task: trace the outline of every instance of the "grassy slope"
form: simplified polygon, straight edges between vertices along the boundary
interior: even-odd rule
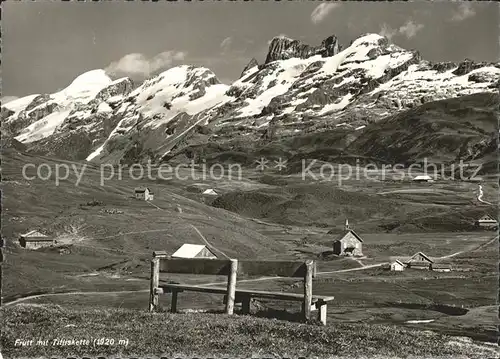
[[[211,244],[232,256],[238,256],[243,252],[248,258],[259,257],[273,258],[286,255],[285,247],[268,239],[256,230],[258,224],[222,210],[216,209],[175,193],[179,189],[172,187],[169,182],[135,181],[124,175],[123,180],[109,181],[103,188],[99,184],[99,173],[97,169],[88,167],[79,186],[75,186],[75,175],[55,186],[54,181],[33,180],[28,182],[22,178],[21,167],[27,163],[48,163],[54,170],[56,163],[71,163],[45,158],[8,152],[3,154],[3,173],[4,187],[2,219],[4,224],[3,235],[7,241],[4,296],[42,291],[49,287],[63,287],[67,290],[82,287],[81,280],[72,278],[75,273],[91,272],[101,269],[147,273],[152,250],[165,250],[172,252],[183,243],[204,243],[192,225],[196,226]],[[33,252],[20,249],[16,244],[19,235],[32,229],[38,229],[50,235],[56,236],[59,241],[70,243],[71,255],[59,255],[57,251],[45,250]],[[145,202],[129,198],[138,184],[151,186],[157,195],[153,202],[159,209]],[[101,209],[120,209],[124,214],[102,214]],[[103,206],[85,206],[96,197],[102,202]],[[177,205],[183,209],[181,214],[176,211]],[[33,175],[33,169],[27,173]]]
[[[108,181],[105,186],[99,186],[99,171],[87,167],[83,180],[78,187],[74,185],[75,176],[57,186],[51,181],[45,182],[41,180],[26,181],[22,179],[21,168],[26,163],[49,163],[53,168],[59,161],[30,156],[6,154],[3,159],[4,193],[4,216],[9,224],[5,229],[4,234],[8,239],[12,239],[29,228],[37,227],[53,235],[75,235],[99,242],[102,246],[133,251],[134,241],[141,237],[140,233],[131,233],[131,239],[127,245],[133,248],[120,248],[114,237],[121,233],[125,233],[158,230],[166,230],[162,233],[148,235],[148,242],[152,238],[161,249],[171,250],[186,242],[200,243],[200,236],[189,225],[197,225],[209,241],[214,240],[213,246],[223,247],[231,254],[235,254],[242,250],[248,251],[250,256],[262,252],[275,253],[283,249],[267,242],[263,236],[256,232],[251,222],[227,212],[218,210],[176,194],[168,181],[155,182],[150,180],[136,181],[129,179],[125,172],[122,180]],[[148,185],[156,192],[156,198],[153,202],[159,209],[143,201],[138,201],[132,198],[133,188],[139,185]],[[101,213],[102,208],[114,208],[124,211],[121,215],[117,214],[113,215]],[[103,206],[79,206],[96,198],[103,202]],[[183,213],[176,213],[177,204],[183,209]],[[147,243],[140,243],[140,247],[147,247]]]
[[[429,161],[444,162],[449,161],[468,160],[487,161],[493,159],[488,155],[496,153],[496,145],[489,146],[490,142],[495,144],[498,130],[498,108],[499,102],[497,94],[476,94],[457,98],[431,102],[410,110],[388,117],[381,121],[366,128],[359,138],[349,145],[347,149],[350,153],[368,154],[393,163],[412,163],[427,157]],[[468,153],[469,150],[477,153]]]
[[[361,232],[382,232],[395,230],[399,232],[438,232],[475,231],[473,224],[477,217],[486,212],[494,212],[494,206],[478,203],[475,196],[478,186],[474,183],[444,181],[431,184],[418,184],[406,182],[396,183],[379,179],[344,180],[339,187],[336,177],[330,181],[303,180],[293,176],[274,176],[282,182],[274,185],[268,183],[265,188],[238,190],[223,194],[213,202],[212,206],[225,209],[248,217],[259,218],[269,221],[286,225],[316,226],[326,228],[336,227],[340,230],[344,224],[345,218],[349,218]],[[494,182],[484,182],[483,187],[488,199],[493,200],[498,187]],[[269,174],[256,179],[263,179],[269,183]]]
[[[150,313],[126,310],[98,310],[90,308],[64,309],[57,306],[18,306],[0,310],[5,326],[1,336],[2,351],[9,358],[46,355],[148,355],[165,355],[206,356],[208,352],[213,357],[228,355],[246,357],[253,355],[277,357],[290,356],[310,356],[381,357],[435,357],[439,356],[476,358],[493,357],[495,352],[493,347],[482,344],[476,344],[471,341],[432,333],[380,325],[340,324],[330,327],[324,327],[237,315],[231,318],[224,315],[204,314],[182,314]],[[16,338],[29,339],[35,338],[52,339],[59,338],[92,339],[102,337],[117,340],[128,339],[128,346],[116,344],[106,347],[83,346],[79,347],[37,346],[14,348],[13,343]]]

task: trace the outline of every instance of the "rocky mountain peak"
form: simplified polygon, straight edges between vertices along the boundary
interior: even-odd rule
[[[319,48],[319,54],[321,54],[323,58],[324,57],[328,57],[333,56],[337,54],[342,50],[342,46],[340,45],[336,36],[332,35],[323,40],[320,47]]]
[[[304,59],[312,56],[319,55],[326,57],[333,56],[340,52],[341,47],[336,36],[332,35],[322,41],[321,45],[317,46],[312,46],[305,44],[298,40],[294,40],[284,36],[275,37],[271,41],[265,62],[266,64],[277,60],[284,60],[292,58],[300,58]]]
[[[245,72],[254,67],[259,65],[256,59],[254,58],[252,58],[249,63],[245,66],[240,76],[241,79],[245,73]]]

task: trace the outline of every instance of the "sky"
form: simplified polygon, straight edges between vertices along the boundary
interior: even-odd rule
[[[328,36],[336,35],[342,45],[348,46],[351,41],[366,33],[378,33],[386,36],[394,43],[404,48],[419,50],[423,58],[432,61],[460,61],[468,58],[477,61],[499,61],[499,5],[491,2],[434,2],[420,1],[405,3],[389,2],[271,2],[263,1],[241,2],[138,2],[109,1],[93,2],[8,2],[2,3],[2,100],[7,101],[30,94],[55,92],[70,84],[78,75],[93,69],[105,69],[112,78],[128,76],[138,82],[176,65],[188,64],[209,67],[223,83],[230,83],[239,77],[245,65],[253,58],[263,63],[271,38],[283,35],[317,46]]]

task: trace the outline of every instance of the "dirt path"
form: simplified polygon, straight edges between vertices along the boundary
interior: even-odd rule
[[[353,257],[352,260],[353,260],[358,263],[361,267],[365,267],[365,265],[358,259]]]
[[[133,290],[113,291],[109,291],[105,292],[101,291],[97,292],[93,291],[82,291],[72,292],[50,293],[31,295],[25,296],[9,302],[3,303],[4,307],[18,304],[27,300],[55,296],[79,295],[104,295],[113,294],[132,293],[149,292],[149,289],[144,289],[142,290]]]
[[[112,291],[97,291],[80,291],[72,292],[50,293],[41,294],[33,295],[29,295],[3,304],[4,307],[18,304],[25,301],[33,299],[55,296],[80,295],[107,295],[112,294],[135,293],[145,293],[149,292],[149,289],[143,289],[141,290],[134,290]],[[372,268],[379,267],[386,263],[377,264],[369,265],[363,267],[324,272],[317,272],[316,275],[321,275],[354,271],[364,270]],[[283,277],[262,277],[260,278],[249,279],[243,280],[238,280],[238,283],[249,282],[255,282],[269,280],[275,280]],[[227,283],[225,280],[220,282],[215,282],[203,284],[203,283],[197,285],[203,286],[222,285],[226,285]]]
[[[197,227],[191,224],[190,226],[195,230],[200,237],[204,243],[206,245],[211,249],[212,249],[221,254],[227,259],[231,258],[225,254],[225,253],[208,242],[208,241]],[[156,205],[149,201],[146,202],[149,204],[157,208],[157,209],[164,210]],[[140,233],[158,231],[164,231],[162,230],[151,230],[153,231],[135,232],[136,233]],[[132,234],[130,233],[122,233],[125,234]]]
[[[453,191],[445,190],[434,188],[424,188],[420,189],[407,189],[395,190],[382,192],[376,193],[380,195],[391,194],[403,194],[422,193],[434,194],[439,193],[441,194],[446,193],[454,193]]]
[[[435,259],[445,259],[454,257],[465,252],[468,252],[466,251],[458,251],[460,252],[456,252],[449,255],[447,255],[440,257],[435,257]]]
[[[196,231],[203,241],[208,247],[213,249],[223,255],[226,259],[230,259],[230,257],[228,256],[223,252],[209,243],[203,235],[198,229],[196,226],[192,225],[190,226]]]
[[[477,246],[475,246],[469,249],[456,252],[449,255],[447,255],[440,257],[435,257],[435,259],[444,259],[451,258],[463,253],[472,252],[482,248],[490,244],[499,238],[496,236],[492,238],[492,239],[485,243],[483,243]]]
[[[475,249],[470,250],[471,252],[474,251],[478,250],[489,245],[500,238],[499,237],[497,234],[496,236],[492,238],[492,239],[485,243],[481,244],[474,248]]]
[[[364,265],[363,267],[346,269],[339,270],[333,271],[321,272],[317,272],[316,275],[322,275],[327,274],[340,273],[347,272],[364,270],[373,268],[380,267],[387,264],[389,262],[382,262],[384,263],[380,263],[369,265]]]
[[[483,203],[490,205],[492,205],[492,203],[485,201],[482,199],[484,195],[482,187],[482,185],[479,185],[477,200]]]
[[[168,228],[166,229],[144,230],[144,231],[123,232],[120,232],[119,234],[108,236],[101,237],[87,238],[85,239],[92,240],[97,240],[113,238],[119,237],[124,235],[135,234],[139,234],[157,232],[164,232],[173,230],[170,228]],[[172,236],[168,234],[166,234],[169,236]]]
[[[316,272],[316,276],[321,275],[339,273],[347,272],[364,270],[378,267],[382,266],[387,263],[385,261],[384,263],[380,263],[371,265],[366,265],[362,267],[356,268],[345,269],[332,271],[320,272]],[[248,282],[256,282],[260,281],[271,280],[282,279],[283,277],[276,276],[274,277],[265,277],[250,279],[242,280],[238,280],[237,283]],[[209,286],[216,285],[225,284],[228,282],[224,281],[225,282],[220,281],[222,282],[215,282],[204,284],[199,284],[202,286]]]
[[[280,227],[285,227],[287,226],[279,225],[275,224],[266,222],[255,218],[251,218],[249,219],[258,224],[267,225],[265,226]]]
[[[145,202],[156,208],[162,210],[162,208],[161,208],[149,201],[147,201]]]

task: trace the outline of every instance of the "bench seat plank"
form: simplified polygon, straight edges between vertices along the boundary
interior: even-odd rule
[[[227,288],[212,287],[195,285],[173,284],[163,284],[158,287],[163,290],[163,293],[167,293],[175,291],[178,292],[185,291],[202,292],[206,293],[223,294],[227,294]]]
[[[304,299],[304,294],[272,291],[260,291],[256,290],[236,289],[236,294],[241,296],[242,295],[246,295],[256,298],[258,298],[284,300],[303,301]],[[334,299],[333,297],[313,295],[313,302],[320,301],[325,302],[330,301]]]
[[[248,296],[258,298],[283,300],[304,301],[304,294],[270,291],[262,291],[243,289],[236,289],[236,296]],[[218,287],[194,285],[172,284],[165,284],[159,286],[163,293],[184,291],[205,292],[203,293],[227,294],[227,289]],[[334,296],[327,296],[313,295],[313,301],[326,303],[326,302],[334,300]]]

